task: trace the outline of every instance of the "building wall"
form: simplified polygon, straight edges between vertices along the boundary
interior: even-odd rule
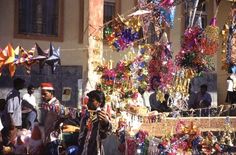
[[[61,57],[62,65],[82,65],[84,69],[85,67],[86,69],[87,61],[87,57],[86,50],[82,49],[86,46],[84,45],[79,43],[79,15],[79,1],[77,0],[65,0],[64,3],[64,41],[62,42],[52,42],[55,47],[61,47]],[[0,23],[0,47],[3,48],[8,44],[6,43],[12,43],[13,47],[20,45],[26,49],[29,49],[33,47],[36,41],[43,50],[49,48],[49,41],[30,40],[26,39],[16,39],[13,37],[14,33],[14,0],[1,0],[0,3],[0,15],[2,20]]]

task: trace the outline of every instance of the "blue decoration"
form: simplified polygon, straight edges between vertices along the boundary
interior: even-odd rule
[[[78,147],[73,145],[73,146],[68,147],[66,150],[66,155],[77,155],[78,153],[78,149],[79,151]]]
[[[131,28],[127,28],[129,29],[124,29],[122,32],[122,33],[121,37],[126,44],[129,44],[132,40],[131,39],[132,33],[130,32],[132,32]]]
[[[140,76],[138,76],[137,80],[140,81],[144,80],[144,77],[146,76],[142,75]]]
[[[201,136],[197,136],[192,142],[192,152],[195,154],[200,154],[200,151],[202,150],[198,149],[202,147],[199,147],[199,146],[203,139]]]
[[[116,40],[112,45],[116,48],[117,52],[121,51],[120,50],[120,47],[118,41]]]
[[[233,74],[236,74],[236,65],[235,65],[231,67],[231,70]]]
[[[50,42],[50,46],[48,50],[49,56],[45,61],[49,66],[51,66],[52,73],[54,73],[55,69],[56,71],[56,66],[61,64],[60,61],[60,48],[55,49],[51,43]]]
[[[146,63],[144,61],[140,63],[139,66],[140,68],[144,68],[146,65]]]
[[[161,7],[160,10],[161,15],[164,17],[165,21],[169,24],[172,29],[174,25],[174,20],[175,16],[176,8],[177,7],[173,6],[169,8],[165,8]]]
[[[140,51],[141,54],[143,55],[145,53],[146,49],[145,48],[141,48]]]

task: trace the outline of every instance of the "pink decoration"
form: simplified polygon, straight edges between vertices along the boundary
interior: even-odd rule
[[[217,21],[215,17],[211,19],[210,24],[212,26],[216,26],[217,25]]]
[[[160,6],[169,6],[173,5],[174,1],[175,0],[163,0],[160,4]]]

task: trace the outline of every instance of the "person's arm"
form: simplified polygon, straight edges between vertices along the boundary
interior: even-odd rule
[[[112,124],[111,124],[105,111],[102,111],[98,112],[98,117],[100,125],[100,135],[101,139],[104,139],[111,133],[112,129]]]
[[[15,126],[12,116],[14,111],[14,98],[9,98],[7,101],[7,106],[6,104],[7,108],[7,114],[8,116],[6,117],[11,119],[6,121],[10,121],[9,122],[10,127],[9,125],[10,128]]]
[[[201,96],[200,98],[200,93],[199,92],[195,95],[194,100],[194,102],[193,109],[197,109],[200,108],[200,103],[201,101],[200,100]]]
[[[21,107],[22,105],[22,113],[27,113],[31,112],[34,108],[27,100],[23,99],[22,102]]]
[[[208,92],[206,95],[206,100],[205,98],[206,105],[207,107],[211,106],[212,100],[211,96]]]
[[[149,97],[150,109],[150,111],[156,110],[155,105],[155,96],[154,98],[155,94],[151,94]]]

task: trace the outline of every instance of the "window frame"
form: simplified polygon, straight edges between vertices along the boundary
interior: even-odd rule
[[[121,0],[115,0],[115,17],[118,13],[120,16],[121,12]],[[105,28],[105,27],[107,23],[107,22],[111,22],[109,21],[104,21],[104,19],[103,20],[103,25],[104,23],[103,28]],[[103,40],[103,44],[105,45],[108,45],[107,40],[106,42],[104,38]],[[104,0],[104,7],[105,5],[105,1],[107,0]],[[108,0],[106,1],[110,2],[112,1]],[[104,32],[103,34],[103,39],[104,37]],[[104,14],[103,17],[104,18]]]
[[[36,40],[53,41],[62,42],[64,38],[64,0],[59,0],[59,6],[58,23],[58,36],[49,36],[45,34],[23,34],[19,33],[19,11],[19,2],[20,1],[16,0],[14,2],[14,8],[15,6],[14,12],[15,16],[14,17],[14,38],[19,39],[25,39]]]
[[[115,2],[115,15],[120,14],[121,14],[121,0],[114,0]],[[104,6],[106,1],[107,2],[113,3],[112,2],[111,0],[104,0]],[[106,23],[105,20],[104,23]],[[104,15],[103,14],[103,16],[104,16]]]
[[[103,23],[106,23],[110,21],[111,19],[112,21],[112,19],[116,14],[117,10],[116,12],[116,1],[112,2],[114,1],[104,0],[104,7],[103,14],[104,12],[103,17]],[[114,10],[113,14],[114,13],[111,17],[112,18],[106,21],[105,18],[105,7],[106,5],[111,6],[113,6],[114,7],[113,12]]]

